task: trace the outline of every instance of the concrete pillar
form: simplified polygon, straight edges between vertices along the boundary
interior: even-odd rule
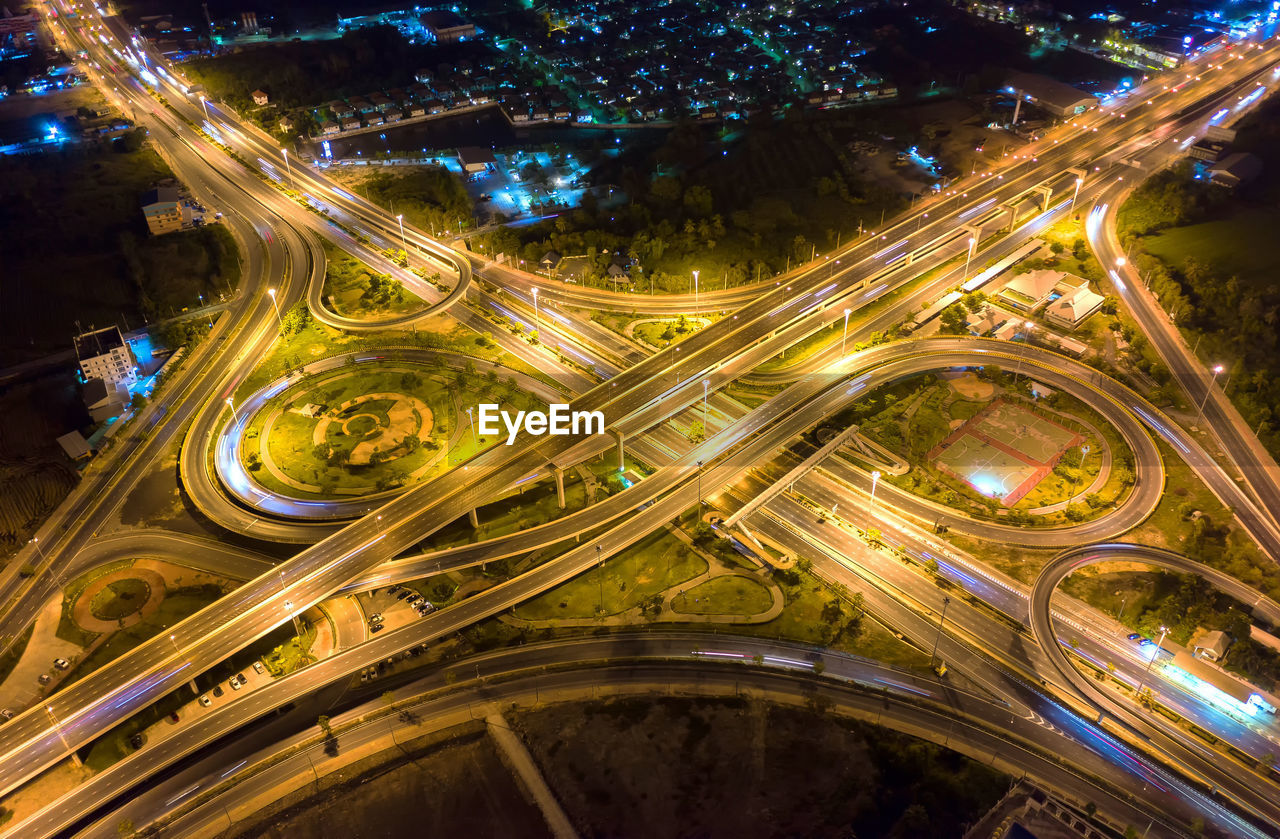
[[[1042,209],[1048,209],[1053,196],[1052,188],[1046,185],[1040,185],[1035,188],[1036,192],[1042,197]]]
[[[472,527],[478,529],[479,525],[477,509],[473,507],[468,512],[469,521]]]
[[[557,494],[559,508],[563,510],[566,506],[566,500],[564,478],[564,470],[553,466],[552,470],[554,474],[556,482]]]
[[[618,429],[610,429],[611,433],[615,436],[616,440],[617,468],[620,473],[625,469],[625,459],[624,436]]]
[[[1002,231],[1010,231],[1014,228],[1016,221],[1016,207],[1011,203],[1005,203],[1000,206],[1008,213],[1007,224],[1002,227]]]

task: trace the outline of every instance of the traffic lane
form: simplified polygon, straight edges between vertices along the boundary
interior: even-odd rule
[[[953,645],[947,651],[948,633],[933,636],[937,624],[920,638],[936,637],[945,661],[989,689],[1011,702],[1036,709],[1028,713],[1038,716],[1055,730],[1070,734],[1104,758],[1128,766],[1136,777],[1127,789],[1171,813],[1192,811],[1214,823],[1226,826],[1232,835],[1264,835],[1217,802],[1201,794],[1110,735],[1039,693],[1038,687],[989,662],[979,649]],[[832,553],[807,541],[793,529],[804,522],[802,517],[768,534],[814,562],[814,570],[842,582],[850,579],[841,575],[852,570],[843,559],[844,553],[838,550]],[[765,532],[770,525],[767,517],[757,512],[752,518],[752,525]],[[1237,786],[1233,778],[1211,769],[1209,776],[1217,775],[1227,786]],[[852,579],[877,585],[875,573]],[[859,550],[857,543],[847,542],[844,547],[849,551]],[[843,538],[829,535],[823,530],[823,538]],[[775,499],[770,505],[786,499]]]
[[[532,663],[486,663],[487,684],[407,706],[407,710],[422,721],[403,728],[404,732],[419,731],[472,715],[471,706],[571,700],[570,690],[585,698],[595,695],[603,684],[611,694],[629,684],[641,696],[659,684],[669,689],[674,672],[684,673],[676,681],[686,694],[692,686],[731,686],[746,683],[752,691],[798,704],[812,688],[832,694],[839,710],[874,712],[882,724],[908,731],[921,727],[948,746],[982,759],[1003,758],[1058,788],[1101,802],[1114,802],[1116,819],[1151,818],[1155,815],[1129,809],[1126,800],[1058,765],[1052,756],[1009,740],[1013,737],[1044,747],[1044,740],[1062,739],[1065,750],[1051,753],[1088,762],[1089,770],[1117,776],[1113,766],[1097,761],[1094,755],[1028,720],[1010,719],[1002,705],[952,691],[939,684],[929,694],[914,680],[899,671],[866,662],[830,661],[829,668],[821,680],[767,667],[751,666],[746,660],[709,664],[705,658],[679,662],[637,662],[527,676]],[[787,662],[801,657],[803,648],[785,644],[749,645],[713,636],[677,641],[661,640],[661,648],[637,654],[651,657],[690,656],[689,643],[733,651],[746,659],[758,655]],[[252,799],[255,790],[265,787],[260,776],[253,784],[240,783],[224,795],[204,802],[167,828],[185,830],[202,820],[217,821],[208,814]],[[340,734],[340,742],[347,751],[386,736],[388,720],[376,719]],[[310,774],[328,758],[309,752],[321,744],[309,744],[308,752],[295,756],[288,770],[270,769],[277,781]],[[566,665],[614,655],[612,649],[583,648],[568,651],[578,659],[557,657]],[[336,718],[333,724],[341,726],[358,715],[376,711],[375,703]],[[106,835],[118,812],[98,821],[97,831],[85,835]],[[907,717],[884,713],[888,704],[912,710],[910,725]],[[989,728],[1015,728],[1010,734],[991,734]],[[436,687],[432,681],[412,687],[424,691]],[[925,707],[918,699],[934,700],[942,707]],[[965,718],[980,720],[984,727],[978,728]],[[290,748],[302,742],[302,738],[291,738]],[[143,808],[151,814],[167,808]],[[165,791],[178,789],[178,783],[171,783]],[[248,761],[264,759],[262,752]],[[398,690],[397,699],[410,691]],[[148,795],[157,804],[158,793]]]

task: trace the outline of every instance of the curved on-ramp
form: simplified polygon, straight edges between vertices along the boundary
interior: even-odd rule
[[[1194,773],[1203,776],[1203,767],[1220,765],[1224,757],[1183,732],[1159,714],[1144,714],[1100,688],[1095,681],[1074,667],[1059,643],[1051,612],[1050,601],[1059,584],[1073,572],[1088,565],[1110,561],[1132,561],[1179,572],[1196,574],[1247,605],[1253,612],[1273,623],[1280,622],[1280,604],[1224,573],[1171,551],[1129,543],[1106,543],[1077,547],[1063,552],[1043,568],[1034,583],[1029,599],[1030,623],[1034,638],[1054,668],[1082,697],[1099,710],[1099,719],[1106,714],[1153,744]],[[1280,824],[1280,805],[1268,791],[1247,783],[1254,777],[1245,773],[1245,782],[1235,792],[1235,804],[1273,824]],[[1252,801],[1242,801],[1241,792],[1252,797]]]

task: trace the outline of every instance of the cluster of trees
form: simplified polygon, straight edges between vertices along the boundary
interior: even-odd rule
[[[1251,618],[1246,608],[1220,592],[1198,576],[1162,573],[1157,589],[1163,592],[1176,579],[1176,587],[1140,614],[1135,627],[1147,637],[1159,638],[1162,627],[1168,627],[1170,639],[1186,645],[1198,627],[1225,631],[1232,639],[1232,645],[1222,663],[1228,669],[1235,670],[1268,691],[1273,690],[1280,677],[1280,655],[1270,648],[1252,641],[1250,637]],[[1206,521],[1206,526],[1212,528],[1206,517],[1198,517],[1196,521]]]
[[[412,44],[392,25],[374,25],[349,31],[336,40],[301,41],[275,44],[188,63],[185,67],[187,74],[236,108],[247,111],[255,108],[251,95],[255,89],[264,89],[282,109],[311,108],[333,98],[363,95],[404,85],[420,67],[434,67],[441,62],[467,56],[473,60],[485,50],[477,44],[430,46]]]
[[[1273,454],[1280,453],[1280,424],[1275,419],[1280,410],[1280,319],[1280,289],[1260,281],[1243,280],[1191,256],[1172,266],[1149,254],[1141,247],[1141,236],[1171,227],[1204,221],[1230,212],[1228,193],[1193,180],[1184,166],[1155,175],[1139,188],[1120,213],[1121,235],[1135,243],[1133,259],[1159,301],[1193,342],[1202,341],[1207,354],[1216,358],[1235,359],[1221,383],[1242,415]]]
[[[602,209],[590,193],[579,208],[527,228],[497,230],[482,240],[487,253],[504,253],[533,267],[548,249],[566,255],[589,254],[593,264],[592,279],[604,283],[604,268],[618,251],[642,269],[631,276],[639,289],[689,292],[692,270],[699,270],[701,286],[708,290],[769,277],[855,236],[861,222],[868,228],[899,206],[902,198],[860,177],[857,158],[847,148],[847,139],[876,129],[876,120],[840,115],[807,113],[797,108],[781,121],[755,120],[739,144],[727,145],[706,128],[689,122],[676,126],[657,149],[627,151],[592,175],[598,182],[620,184],[630,203]]]
[[[402,303],[405,298],[405,293],[401,283],[388,275],[367,273],[364,282],[364,290],[361,295],[361,301],[371,308],[384,308],[390,305]]]
[[[119,234],[118,245],[126,273],[136,288],[140,307],[149,319],[156,320],[174,315],[185,309],[217,301],[220,294],[230,294],[239,281],[239,265],[236,246],[230,233],[220,225],[210,226],[153,237],[127,230]]]
[[[409,172],[397,174],[379,173],[367,179],[361,186],[361,190],[374,202],[390,208],[393,213],[403,214],[407,223],[429,232],[459,229],[459,221],[464,225],[471,223],[473,205],[464,185],[458,177],[442,167],[429,166],[416,168]]]

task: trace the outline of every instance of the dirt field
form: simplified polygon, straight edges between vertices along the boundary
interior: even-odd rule
[[[298,837],[350,837],[354,839],[397,839],[401,837],[503,837],[507,839],[539,839],[550,835],[539,811],[526,801],[513,776],[504,767],[492,742],[482,734],[467,736],[390,764],[376,767],[353,767],[352,782],[325,791],[321,801],[309,800],[270,815],[263,823],[243,826],[237,831],[223,834],[224,839],[294,839]]]
[[[938,839],[962,835],[962,825],[975,820],[1002,795],[1008,779],[957,755],[880,728],[757,703],[727,703],[686,700],[632,701],[548,709],[513,720],[581,836],[814,837],[880,836],[923,836]]]

